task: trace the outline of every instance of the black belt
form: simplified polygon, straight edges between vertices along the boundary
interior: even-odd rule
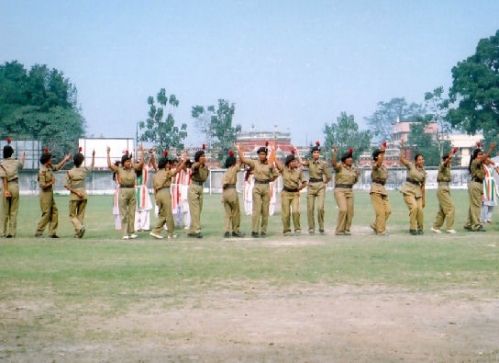
[[[270,180],[256,180],[255,178],[255,183],[258,184],[269,184],[270,182]]]
[[[445,180],[438,180],[437,178],[437,182],[440,183],[450,183],[450,179],[449,181]]]
[[[223,190],[236,188],[236,185],[234,184],[227,184],[223,185]]]
[[[136,186],[132,185],[121,185],[120,183],[120,188],[133,188]]]
[[[18,178],[14,178],[16,179],[8,180],[8,183],[18,183]]]
[[[335,184],[335,188],[345,188],[352,189],[353,185],[354,184]]]
[[[197,185],[202,186],[204,185],[204,182],[198,181],[191,180],[193,181],[191,182]]]
[[[406,181],[415,185],[421,186],[421,182],[419,182],[415,180],[408,178],[406,178]]]
[[[473,176],[472,181],[480,183],[483,183],[483,179],[477,178],[478,177],[474,177]]]
[[[286,188],[288,187],[283,187],[283,191],[294,193],[292,192],[299,192],[299,189],[295,188],[296,189]]]
[[[372,180],[373,183],[379,184],[384,186],[386,183],[386,181],[378,180]]]
[[[309,181],[310,183],[323,182],[323,181],[322,177],[321,179],[317,178],[309,178]]]

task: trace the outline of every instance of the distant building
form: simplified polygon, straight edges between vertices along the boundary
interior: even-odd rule
[[[39,140],[29,140],[15,139],[10,143],[14,150],[14,157],[19,159],[24,152],[26,156],[23,169],[39,169],[39,160],[42,152],[43,146]],[[6,140],[0,140],[0,149],[3,149],[4,146],[8,144]]]
[[[133,138],[80,138],[78,144],[82,151],[81,151],[85,157],[84,164],[86,166],[90,166],[92,157],[92,152],[94,149],[96,153],[95,160],[95,169],[107,169],[107,146],[111,149],[110,155],[112,161],[121,160],[123,153],[127,151],[134,154],[135,159],[135,144]]]
[[[458,147],[457,157],[460,158],[460,166],[464,166],[467,167],[469,163],[473,149],[475,149],[477,143],[483,140],[483,134],[480,133],[475,135],[461,134],[455,134],[445,135],[442,139],[449,141],[452,147]]]
[[[289,132],[271,131],[250,131],[248,132],[242,132],[237,136],[236,143],[240,146],[246,157],[248,157],[256,159],[257,155],[257,150],[268,142],[270,148],[276,148],[276,156],[281,159],[290,154],[294,147],[291,143],[291,136]]]
[[[399,121],[393,124],[391,136],[391,140],[395,146],[399,147],[401,142],[406,143],[408,142],[408,137],[410,133],[411,125],[414,122],[408,121]],[[425,128],[425,133],[430,134],[436,138],[438,133],[438,124],[434,122],[430,122]]]

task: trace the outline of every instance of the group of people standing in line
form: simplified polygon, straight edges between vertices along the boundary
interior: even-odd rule
[[[141,146],[138,160],[134,161],[131,153],[125,152],[120,161],[113,163],[107,147],[107,164],[116,183],[114,216],[116,228],[122,230],[124,239],[136,239],[138,231],[150,229],[150,213],[151,205],[147,185],[150,173],[154,171],[152,182],[158,218],[150,233],[155,239],[164,239],[163,230],[167,231],[166,238],[176,238],[175,224],[184,224],[188,230],[187,237],[201,238],[201,214],[203,206],[203,186],[209,175],[204,148],[195,152],[193,164],[184,153],[179,159],[169,158],[166,151],[157,161],[154,150],[149,150],[148,156]],[[274,157],[269,159],[269,150],[267,146],[257,149],[258,160],[248,159],[237,145],[238,159],[231,150],[225,161],[222,200],[225,212],[223,237],[241,237],[239,199],[236,188],[238,173],[244,164],[254,175],[254,185],[252,189],[251,237],[258,238],[267,236],[271,184],[280,175],[283,181],[281,195],[281,216],[284,236],[292,235],[291,220],[295,234],[301,233],[300,210],[300,191],[307,187],[307,210],[308,232],[313,235],[316,231],[316,219],[319,233],[325,234],[324,205],[327,185],[332,178],[328,163],[320,158],[321,149],[318,142],[311,150],[310,160],[304,160],[294,151],[282,162]],[[478,232],[485,230],[483,225],[490,222],[493,208],[497,203],[498,191],[493,175],[499,171],[490,157],[496,145],[491,145],[487,153],[479,147],[474,150],[469,164],[470,180],[468,184],[469,202],[468,218],[464,228],[469,231]],[[349,149],[338,158],[338,149],[333,146],[331,165],[335,173],[334,195],[338,208],[335,235],[350,235],[354,211],[354,199],[353,186],[358,182],[359,170],[353,165],[353,150]],[[9,141],[3,150],[3,159],[0,163],[0,176],[3,186],[0,225],[0,237],[15,237],[19,197],[18,174],[24,165],[25,154],[18,160],[13,158],[14,151]],[[413,163],[406,158],[406,148],[402,145],[400,156],[400,163],[407,168],[407,178],[400,190],[409,211],[410,235],[423,235],[426,173],[423,154],[416,154]],[[61,169],[72,156],[67,155],[57,164],[52,164],[52,154],[47,150],[43,150],[38,176],[41,217],[34,236],[41,237],[48,225],[48,237],[57,238],[58,210],[53,196],[54,172]],[[74,228],[74,238],[82,238],[85,233],[84,221],[87,199],[85,180],[95,165],[95,150],[90,167],[83,166],[84,156],[80,151],[73,156],[74,165],[66,174],[64,187],[69,191],[69,216]],[[376,218],[370,226],[376,235],[386,235],[391,208],[385,185],[388,179],[388,170],[384,164],[385,144],[373,150],[370,195]],[[455,209],[450,192],[452,159],[457,149],[453,149],[443,157],[437,175],[439,209],[431,230],[436,233],[446,232],[457,233],[453,228]],[[304,180],[303,167],[308,167],[309,179]]]

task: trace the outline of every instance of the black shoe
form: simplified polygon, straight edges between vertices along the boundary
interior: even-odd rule
[[[486,229],[482,226],[481,226],[476,230],[474,231],[478,232],[486,232]]]
[[[61,238],[56,234],[54,234],[49,237],[51,238]]]
[[[6,238],[13,238],[13,236],[9,234],[10,235],[6,235]]]
[[[418,235],[418,230],[410,229],[409,231],[411,235]]]
[[[36,232],[34,236],[35,238],[39,238],[43,237],[43,233],[42,233],[37,232],[37,234]]]
[[[472,226],[464,226],[463,228],[468,231],[473,231],[471,227]]]
[[[230,232],[225,232],[224,234],[224,238],[230,238],[231,235]]]
[[[319,229],[319,233],[321,234],[325,234],[325,230],[323,229]]]
[[[80,230],[79,230],[77,234],[78,236],[78,238],[83,238],[83,237],[85,233],[85,228],[83,225]]]
[[[423,235],[424,234],[423,229],[418,229],[417,233],[418,231],[418,235]]]
[[[258,232],[251,232],[251,237],[255,238],[259,238],[259,236]]]
[[[232,236],[234,237],[238,237],[240,238],[245,236],[245,234],[240,232],[232,232]]]
[[[202,236],[200,232],[194,233],[190,232],[192,233],[188,233],[187,236],[189,237],[198,238],[202,238]]]
[[[261,232],[260,234],[260,238],[261,236],[262,238],[267,236],[266,232]]]

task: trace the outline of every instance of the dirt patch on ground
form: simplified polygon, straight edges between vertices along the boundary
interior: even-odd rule
[[[311,285],[280,288],[254,285],[238,287],[182,297],[180,301],[168,293],[144,294],[138,303],[130,304],[122,311],[110,312],[102,301],[83,306],[60,306],[50,301],[17,301],[12,299],[0,305],[0,360],[13,361],[234,361],[302,361],[313,362],[336,361],[499,361],[499,299],[490,292],[470,290],[450,290],[435,292],[415,292],[381,286],[343,286]]]

